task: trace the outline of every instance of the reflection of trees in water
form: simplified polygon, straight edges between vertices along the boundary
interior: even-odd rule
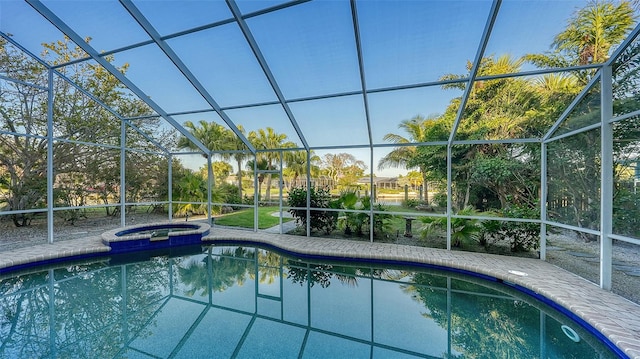
[[[48,341],[48,312],[49,308],[48,299],[48,288],[43,286],[31,291],[20,292],[21,290],[39,286],[47,283],[47,272],[43,272],[25,276],[6,279],[1,282],[0,287],[2,294],[13,292],[19,292],[19,294],[4,298],[0,303],[0,341],[0,356],[35,357],[47,351]]]
[[[211,256],[212,259],[211,288],[214,292],[222,292],[235,285],[243,285],[248,277],[252,278],[255,265],[254,261],[255,255],[255,250],[242,247],[223,249],[221,253]],[[206,256],[202,261],[191,260],[184,264],[178,265],[177,270],[180,280],[184,285],[190,287],[184,293],[190,297],[200,290],[201,295],[207,295],[209,288],[209,270],[207,264],[207,260]]]
[[[303,285],[308,282],[310,287],[314,287],[317,282],[323,288],[329,287],[332,274],[326,271],[331,269],[331,265],[309,264],[305,267],[299,267],[305,263],[289,260],[288,263],[290,264],[287,268],[287,277],[291,279],[292,283]]]
[[[358,287],[358,277],[364,277],[380,278],[388,271],[380,269],[364,268],[348,266],[341,266],[330,264],[307,263],[291,259],[287,261],[287,277],[294,283],[302,285],[308,282],[311,288],[317,283],[323,288],[329,287],[331,283],[331,279],[335,277],[341,284],[353,287]]]
[[[0,281],[0,357],[17,358],[46,357],[76,358],[121,357],[132,338],[145,338],[154,335],[156,314],[173,294],[172,282],[187,288],[187,294],[210,293],[209,289],[221,292],[258,274],[260,282],[273,283],[282,272],[294,283],[327,288],[334,279],[347,286],[358,286],[359,276],[368,281],[378,278],[399,285],[402,291],[424,307],[422,315],[446,330],[451,329],[451,345],[456,358],[530,358],[539,356],[540,324],[538,309],[497,290],[461,280],[430,273],[328,264],[310,263],[286,257],[276,253],[239,247],[224,249],[218,254],[196,260],[191,257],[169,259],[164,257],[152,258],[149,262],[109,267],[101,263],[71,266],[66,268],[29,274]],[[546,349],[550,357],[584,358],[593,356],[593,351],[587,343],[582,348],[568,345],[558,323],[550,319],[545,328]],[[50,273],[54,273],[55,281],[50,281]],[[170,279],[172,268],[175,279]],[[50,352],[55,342],[55,353]]]
[[[201,296],[207,295],[208,289],[208,280],[209,276],[207,266],[207,257],[201,260],[192,259],[184,264],[180,264],[177,266],[179,278],[179,281],[186,286],[191,287],[185,291],[185,295],[192,297],[199,289]]]
[[[540,353],[538,348],[527,343],[539,343],[539,310],[515,299],[504,298],[505,294],[488,289],[469,282],[455,280],[455,291],[451,297],[451,312],[452,344],[456,351],[462,353],[459,357],[484,358],[534,358]],[[412,296],[415,300],[423,303],[428,311],[422,315],[432,319],[443,328],[448,328],[449,315],[447,311],[448,300],[446,278],[423,273],[416,273],[413,278],[414,285],[403,286],[403,290],[408,293],[415,292]]]
[[[277,253],[270,251],[258,250],[257,254],[259,269],[259,283],[269,284],[273,284],[275,281],[275,279],[280,277],[282,269],[282,256]]]
[[[252,249],[248,249],[239,247],[235,249],[224,249],[221,256],[213,257],[213,265],[212,290],[215,292],[221,292],[231,287],[236,284],[241,286],[245,283],[247,276],[252,277],[255,266],[254,260],[256,252]]]
[[[32,358],[50,356],[79,358],[114,357],[127,342],[125,332],[137,333],[142,330],[158,306],[150,305],[163,297],[168,285],[167,258],[155,258],[148,262],[126,266],[131,275],[126,276],[126,291],[123,287],[123,266],[105,268],[103,263],[76,265],[53,271],[55,280],[52,288],[50,284],[49,272],[45,271],[6,279],[1,281],[2,299],[0,303],[0,357]],[[50,352],[52,339],[58,348],[55,354]],[[50,327],[52,317],[54,328]],[[126,325],[122,317],[127,317]]]

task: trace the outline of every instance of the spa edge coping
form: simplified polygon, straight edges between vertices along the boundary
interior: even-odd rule
[[[120,233],[138,230],[139,229],[166,229],[162,227],[170,227],[183,228],[188,227],[194,229],[171,232],[167,234],[168,237],[189,235],[196,234],[206,234],[211,228],[208,223],[198,222],[157,222],[145,224],[135,225],[117,228],[104,232],[101,236],[103,243],[108,245],[109,243],[142,239],[152,239],[152,233],[138,234],[131,234],[117,235]]]

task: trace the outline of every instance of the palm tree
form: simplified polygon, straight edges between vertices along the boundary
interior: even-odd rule
[[[195,138],[202,142],[208,149],[212,151],[226,149],[226,140],[224,136],[226,129],[225,127],[214,122],[208,122],[204,120],[200,120],[197,125],[190,121],[186,121],[184,125]],[[177,147],[180,149],[189,149],[198,150],[199,148],[185,136],[181,136],[178,140]],[[203,154],[203,157],[207,158],[207,154]]]
[[[225,127],[214,122],[208,122],[204,120],[200,120],[197,125],[189,121],[184,122],[184,127],[188,129],[190,133],[211,151],[219,151],[228,150],[229,148],[227,129]],[[199,148],[185,136],[181,136],[178,140],[177,147],[180,149],[186,149],[199,150]],[[219,156],[225,160],[230,156],[227,154],[223,154]],[[208,154],[203,153],[203,157],[208,158]],[[214,182],[215,184],[215,178],[213,178]]]
[[[258,199],[260,199],[261,193],[261,187],[264,180],[265,175],[263,173],[257,174],[256,171],[264,171],[268,169],[268,163],[265,158],[257,158],[257,162],[254,160],[250,160],[246,162],[246,168],[249,172],[254,173],[254,176],[258,175],[258,187],[257,191],[258,195]],[[256,167],[254,170],[254,163],[256,163]]]
[[[295,144],[291,142],[285,142],[287,135],[276,133],[274,129],[268,126],[266,129],[260,129],[257,131],[251,131],[249,134],[249,139],[257,149],[266,150],[272,149],[272,150],[295,147]],[[279,160],[279,152],[275,151],[271,151],[267,152],[260,152],[258,155],[266,160],[268,170],[272,170],[276,168],[274,165],[274,161]],[[266,202],[270,200],[271,179],[271,174],[267,174],[267,185],[265,198]]]
[[[214,122],[207,122],[202,120],[196,125],[190,121],[186,121],[184,125],[194,137],[202,142],[210,151],[239,151],[232,153],[219,153],[218,156],[223,160],[227,161],[233,158],[236,162],[238,168],[237,179],[237,183],[239,194],[239,198],[242,198],[242,162],[247,158],[247,148],[243,141],[231,130],[221,125]],[[181,149],[187,148],[197,150],[198,148],[187,138],[183,136],[178,139],[177,147]],[[243,136],[246,132],[241,125],[236,126]],[[206,159],[207,154],[203,154]]]
[[[292,188],[296,182],[298,177],[303,174],[307,173],[307,151],[287,151],[283,153],[284,157],[284,161],[289,172],[293,176],[290,184],[290,188]],[[319,167],[317,164],[321,159],[311,151],[310,159],[311,161],[310,167],[311,173],[319,173]]]
[[[206,201],[207,196],[206,181],[199,175],[190,171],[186,171],[176,185],[176,195],[178,202],[184,202],[186,203],[181,203],[175,207],[176,214],[187,215],[190,213],[194,213],[198,214],[207,212],[207,206],[201,203]],[[191,202],[198,202],[198,204],[190,203]]]
[[[407,138],[397,134],[389,133],[382,138],[386,141],[398,144],[408,144],[423,141],[425,138],[427,126],[424,125],[433,118],[425,118],[421,115],[417,115],[410,119],[401,121],[398,127],[408,133],[409,137]],[[415,158],[417,149],[415,146],[398,146],[381,159],[378,164],[378,169],[382,169],[392,167],[402,167],[407,169],[411,168],[410,161]],[[425,192],[425,200],[427,205],[429,204],[428,193],[428,182],[427,180],[428,170],[424,164],[419,165],[419,171],[421,174]]]
[[[528,61],[540,67],[563,67],[575,65],[582,65],[592,63],[603,63],[609,58],[612,48],[624,40],[634,24],[634,12],[631,3],[627,1],[623,1],[617,4],[611,1],[594,1],[578,11],[569,19],[566,29],[554,38],[552,45],[553,52],[549,52],[542,54],[530,54],[523,57]],[[582,82],[588,81],[590,72],[584,72],[579,76]]]
[[[587,6],[576,13],[570,20],[566,29],[555,37],[552,46],[561,51],[566,51],[578,64],[599,63],[605,62],[608,58],[612,47],[625,39],[634,22],[634,12],[630,3],[624,1],[617,4],[610,1],[604,2],[592,2]]]
[[[248,156],[247,152],[247,148],[243,141],[231,130],[227,130],[227,136],[226,140],[228,144],[228,150],[244,151],[242,152],[237,152],[233,153],[232,157],[236,162],[238,168],[237,179],[237,183],[239,195],[239,198],[242,199],[243,192],[242,189],[242,163]],[[241,125],[237,125],[239,132],[243,135],[245,135],[245,130]]]

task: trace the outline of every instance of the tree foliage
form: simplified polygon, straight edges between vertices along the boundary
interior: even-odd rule
[[[328,211],[322,209],[334,209],[338,208],[338,203],[332,199],[328,188],[318,188],[311,186],[309,193],[310,199],[309,208],[312,208],[310,212],[310,217],[307,216],[307,209],[301,209],[307,207],[307,192],[306,188],[297,187],[290,190],[288,194],[288,207],[298,207],[288,210],[301,226],[306,228],[308,221],[311,230],[316,230],[321,231],[325,234],[329,234],[337,227],[337,222],[338,212],[334,211]]]
[[[361,177],[362,177],[367,167],[363,161],[358,159],[353,155],[348,153],[342,153],[334,154],[328,153],[323,156],[321,160],[321,166],[322,172],[331,178],[334,184],[337,184],[339,188],[344,188],[353,185]]]
[[[121,122],[108,110],[78,89],[76,85],[88,92],[124,117],[133,117],[147,114],[149,110],[143,102],[127,94],[123,85],[112,75],[99,65],[85,61],[58,68],[58,72],[67,77],[70,81],[58,75],[53,77],[53,145],[54,185],[56,205],[73,206],[86,204],[90,197],[97,197],[105,203],[119,199],[119,171],[114,175],[114,168],[118,168],[120,154],[100,146],[120,146]],[[48,85],[48,71],[36,61],[15,48],[4,39],[0,39],[0,71],[19,81],[3,81],[0,86],[0,130],[7,133],[0,136],[0,170],[6,190],[0,192],[7,209],[16,211],[46,207],[48,131],[47,127],[48,93],[45,89]],[[125,196],[132,201],[138,201],[149,193],[139,186],[151,184],[156,174],[152,171],[160,158],[152,154],[145,155],[128,152],[129,156],[136,157],[136,171],[132,168],[127,174],[130,185]],[[66,39],[44,45],[43,57],[54,65],[86,57],[81,49]],[[169,146],[171,141],[165,132],[158,131],[157,119],[151,118],[136,122],[136,127],[162,144]],[[141,133],[131,131],[127,137],[127,145],[141,149],[158,151]],[[11,216],[16,226],[29,225],[32,214],[22,213]],[[129,65],[123,65],[118,71],[125,73]],[[114,57],[106,57],[110,62]]]

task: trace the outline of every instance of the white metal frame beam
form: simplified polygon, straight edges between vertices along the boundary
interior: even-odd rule
[[[305,149],[308,150],[309,146],[306,139],[295,118],[277,82],[252,33],[235,1],[233,0],[226,0],[228,7],[232,13],[239,27],[264,73],[267,79],[278,99],[282,107],[290,121]]]
[[[452,214],[453,209],[452,200],[452,148],[456,133],[462,118],[469,97],[473,88],[473,85],[481,64],[482,59],[500,8],[501,0],[494,0],[491,7],[480,41],[464,92],[459,105],[458,111],[449,136],[447,148],[447,240],[447,250],[451,250],[452,224]]]
[[[494,0],[488,16],[472,66],[463,95],[461,99],[457,114],[449,137],[449,143],[453,142],[458,128],[462,119],[468,99],[473,89],[473,85],[476,80],[477,74],[480,68],[482,59],[498,14],[502,0]]]
[[[42,16],[57,28],[79,47],[136,95],[182,134],[195,144],[199,149],[206,153],[210,152],[206,147],[188,131],[170,116],[156,103],[131,81],[102,56],[80,36],[39,0],[24,0],[31,6]]]
[[[375,200],[374,195],[374,187],[373,172],[374,164],[373,160],[374,152],[372,130],[371,122],[368,99],[364,62],[361,43],[360,30],[358,19],[356,0],[351,0],[350,2],[352,22],[353,27],[355,44],[358,60],[359,74],[361,85],[363,102],[369,142],[370,157],[369,186],[370,205],[369,214],[369,230],[370,242],[374,241],[374,227],[375,222],[374,205]]]
[[[601,75],[601,156],[600,209],[600,286],[607,290],[611,290],[612,282],[612,240],[610,236],[613,230],[613,195],[614,177],[613,172],[614,168],[613,157],[613,125],[607,121],[613,117],[612,65],[602,67]]]
[[[255,148],[241,132],[235,124],[221,109],[219,105],[198,79],[189,69],[179,57],[160,35],[157,31],[146,18],[132,2],[128,0],[119,0],[122,5],[142,28],[152,39],[156,45],[160,48],[169,59],[195,88],[198,92],[218,114],[234,133],[239,138],[240,138],[247,148],[254,154]],[[210,154],[210,148],[206,153]]]

